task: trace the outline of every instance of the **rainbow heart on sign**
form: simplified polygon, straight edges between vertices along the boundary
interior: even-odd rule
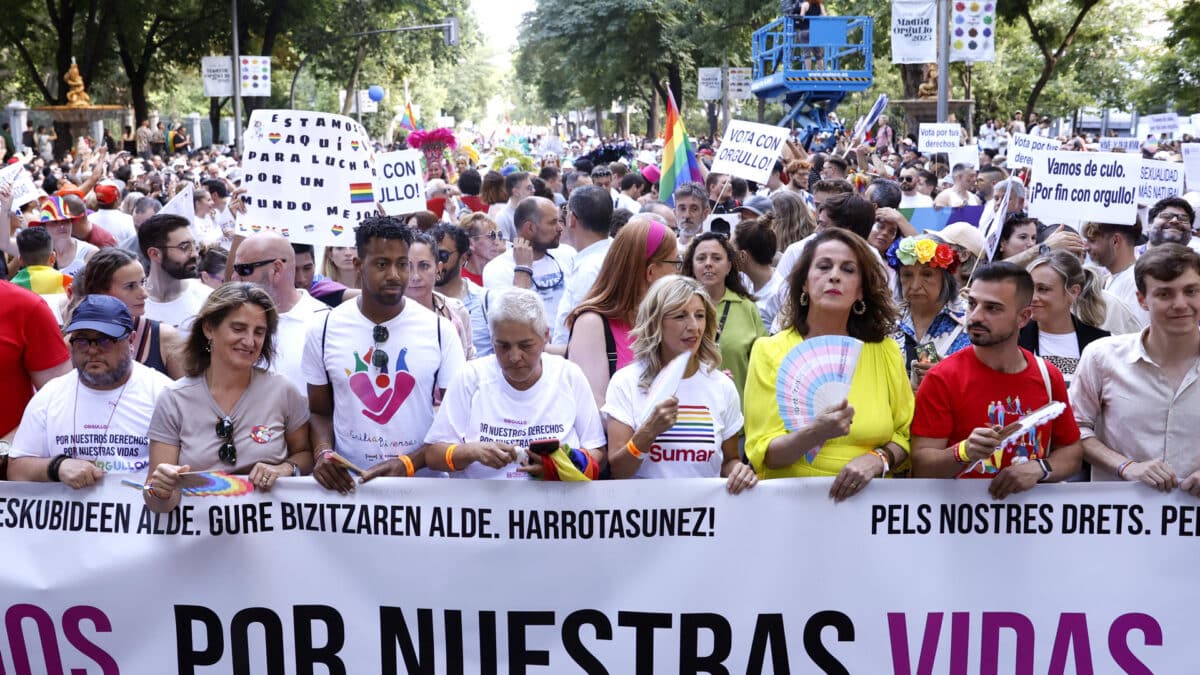
[[[251,230],[255,233],[261,232],[262,226],[258,224],[255,224],[251,226]]]
[[[280,133],[276,132],[271,132],[268,136],[269,141],[274,144],[279,142],[282,137]]]
[[[344,232],[344,228],[341,224],[337,224],[331,227],[331,232],[335,235],[339,235]]]
[[[359,141],[357,140],[352,140],[350,144],[352,149],[353,150],[357,151],[359,149],[360,145]]]

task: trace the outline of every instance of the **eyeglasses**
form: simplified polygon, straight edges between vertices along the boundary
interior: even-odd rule
[[[451,251],[447,249],[443,249],[438,251],[437,257],[439,262],[444,264],[447,263],[451,255]]]
[[[233,265],[234,272],[241,277],[246,277],[252,275],[256,269],[272,264],[280,259],[276,258],[249,263],[242,263]]]
[[[91,339],[82,337],[72,337],[69,342],[73,349],[84,351],[98,346],[101,350],[107,350],[123,338],[104,337]]]
[[[1164,223],[1171,222],[1188,222],[1188,217],[1186,214],[1174,212],[1170,212],[1162,211],[1156,217],[1156,219]]]
[[[501,232],[497,231],[492,231],[485,234],[481,234],[470,237],[472,239],[487,238],[493,241],[499,240],[503,241],[505,240],[504,236]]]
[[[373,366],[382,370],[387,368],[388,363],[388,354],[380,347],[386,344],[389,338],[389,331],[387,327],[382,325],[374,325],[372,335],[375,345],[371,359]]]
[[[186,241],[176,245],[166,245],[157,247],[163,249],[178,249],[181,253],[188,254],[195,252],[197,250],[196,245],[193,241]]]
[[[224,440],[218,451],[219,459],[223,462],[230,465],[236,465],[237,461],[237,451],[233,441],[234,426],[232,421],[227,415],[216,422],[215,430],[218,437]]]
[[[554,262],[557,270],[555,274],[540,280],[535,277],[532,281],[534,288],[539,291],[546,290],[554,290],[565,284],[565,277],[560,264],[548,252],[544,256]]]
[[[682,269],[683,263],[683,259],[675,258],[677,259],[672,259],[660,261],[660,264],[672,264],[677,271]]]

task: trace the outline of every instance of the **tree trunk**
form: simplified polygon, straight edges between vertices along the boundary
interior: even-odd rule
[[[209,97],[209,111],[208,115],[210,123],[212,127],[212,144],[215,145],[221,143],[221,133],[220,116],[223,105],[222,99],[218,97]]]
[[[657,88],[652,87],[651,93],[650,93],[646,133],[646,139],[652,139],[657,138],[659,134],[658,118],[659,118],[660,99]]]
[[[135,72],[127,72],[127,76],[129,81],[130,91],[135,117],[135,129],[140,125],[142,121],[148,119],[149,108],[146,87],[146,78],[139,73]]]
[[[668,85],[675,98],[675,102],[679,110],[681,115],[686,106],[683,97],[683,88],[681,71],[679,65],[675,63],[669,63],[667,68]]]
[[[349,85],[347,89],[341,112],[342,115],[349,115],[352,105],[357,103],[358,80],[361,68],[366,53],[365,44],[360,40],[359,47],[354,62]]]
[[[1057,65],[1068,48],[1073,44],[1081,24],[1088,12],[1098,4],[1101,0],[1087,0],[1081,7],[1070,28],[1056,49],[1051,53],[1051,36],[1042,31],[1033,18],[1028,5],[1022,6],[1020,14],[1028,26],[1032,40],[1042,53],[1043,59],[1043,66],[1041,74],[1031,91],[1025,106],[1024,115],[1028,120],[1042,91],[1049,82]]]
[[[707,104],[707,109],[708,133],[710,140],[716,137],[719,122],[718,109],[718,104],[714,101],[709,101]]]

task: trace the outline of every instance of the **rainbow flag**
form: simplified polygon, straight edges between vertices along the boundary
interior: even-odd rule
[[[374,200],[372,183],[350,183],[351,204],[368,203],[372,203]]]
[[[678,186],[688,182],[703,182],[703,177],[680,116],[672,93],[668,87],[668,103],[659,193],[661,200],[673,206],[673,193]]]
[[[400,127],[412,131],[416,131],[419,127],[413,114],[410,102],[406,102],[404,113],[399,123]]]

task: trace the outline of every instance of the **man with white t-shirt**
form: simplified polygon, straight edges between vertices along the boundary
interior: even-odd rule
[[[1119,301],[1122,306],[1135,320],[1139,331],[1149,325],[1149,313],[1138,300],[1134,272],[1134,265],[1136,258],[1135,247],[1141,238],[1142,227],[1139,219],[1133,226],[1104,223],[1086,223],[1083,229],[1085,248],[1092,261],[1106,269],[1110,275],[1104,286],[1106,297]],[[1110,326],[1103,327],[1115,333]]]
[[[61,481],[76,489],[92,485],[109,472],[126,474],[145,473],[149,455],[148,427],[159,394],[172,384],[168,377],[133,360],[130,345],[133,320],[123,301],[111,296],[96,294],[87,296],[73,312],[71,323],[66,327],[74,370],[50,381],[36,393],[26,408],[10,450],[9,479],[28,481]]]
[[[519,203],[514,214],[517,236],[511,248],[491,260],[483,270],[484,287],[489,290],[511,287],[532,288],[542,298],[547,316],[557,316],[558,305],[565,292],[572,258],[577,254],[572,247],[560,244],[563,227],[558,220],[558,209],[551,200],[539,197],[528,197]]]
[[[144,221],[138,231],[139,247],[143,257],[149,260],[150,266],[146,287],[148,294],[145,307],[145,317],[179,328],[183,334],[189,332],[191,320],[203,305],[212,289],[198,281],[198,248],[190,230],[188,219],[177,215],[160,213]]]
[[[95,186],[93,191],[97,206],[96,210],[87,216],[94,226],[98,226],[113,235],[121,246],[136,238],[137,234],[132,217],[118,209],[121,199],[121,190],[116,184],[110,181],[104,181]]]
[[[314,298],[305,290],[295,288],[295,255],[289,241],[276,233],[259,232],[244,239],[236,250],[235,261],[232,265],[234,279],[255,284],[265,289],[275,302],[279,318],[275,338],[276,344],[275,357],[271,364],[272,371],[285,375],[303,394],[308,388],[301,369],[302,348],[310,325],[331,309],[328,305]]]
[[[614,207],[605,190],[596,186],[583,186],[573,191],[568,202],[566,217],[566,231],[570,232],[578,250],[572,261],[565,292],[559,303],[552,331],[554,344],[567,345],[569,332],[565,324],[566,318],[586,297],[597,277],[613,241],[608,235],[610,221]]]
[[[346,493],[354,490],[354,482],[332,454],[336,453],[363,469],[380,462],[398,458],[406,464],[410,476],[424,467],[423,439],[434,418],[434,403],[464,364],[464,352],[452,322],[404,298],[409,276],[409,248],[413,240],[411,231],[399,217],[379,216],[364,219],[356,229],[357,257],[354,264],[361,280],[362,295],[335,308],[310,326],[304,346],[302,369],[308,388],[311,434],[316,461],[313,475],[324,488]]]
[[[927,195],[918,192],[918,186],[921,180],[919,175],[920,169],[914,165],[907,165],[900,171],[899,180],[902,195],[899,208],[927,208],[933,206],[933,199]]]

